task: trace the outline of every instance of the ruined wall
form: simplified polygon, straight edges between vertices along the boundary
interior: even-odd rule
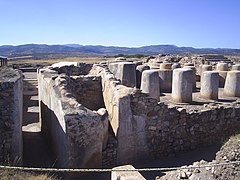
[[[80,168],[97,167],[101,166],[102,160],[102,153],[104,137],[104,131],[105,119],[95,111],[90,110],[78,103],[73,93],[67,91],[71,81],[69,76],[65,74],[59,74],[57,70],[41,69],[38,74],[39,87],[40,115],[41,113],[42,130],[51,141],[56,157],[57,163],[59,167],[76,168],[76,167]]]
[[[0,71],[0,160],[1,164],[22,164],[22,116],[23,96],[23,92],[22,77],[21,73],[12,69],[8,68],[2,68]]]
[[[108,112],[109,116],[110,127],[112,128],[113,136],[115,136],[115,144],[113,141],[104,152],[104,162],[108,162],[115,163],[111,161],[112,158],[116,159],[116,164],[121,164],[134,161],[135,160],[145,156],[148,152],[145,139],[145,119],[141,117],[137,117],[133,116],[131,108],[131,98],[130,94],[134,92],[134,89],[119,84],[120,83],[108,69],[106,65],[96,66],[95,73],[101,76],[102,80],[102,84],[103,94],[105,105]]]
[[[77,101],[84,106],[90,109],[91,110],[97,110],[105,107],[103,99],[102,91],[101,78],[99,77],[92,76],[88,77],[82,76],[72,76],[69,83],[70,85],[68,88],[71,93],[75,96]]]
[[[145,117],[145,128],[147,141],[147,145],[149,150],[149,154],[153,157],[175,153],[184,150],[194,149],[194,148],[208,145],[219,142],[225,138],[235,133],[240,131],[240,106],[239,102],[223,105],[218,105],[202,107],[201,110],[189,111],[180,106],[168,106],[162,102],[158,103],[152,99],[146,97],[139,92],[139,93],[132,95],[131,102],[132,111],[134,115]]]
[[[168,105],[163,102],[157,102],[157,100],[151,98],[146,94],[144,94],[139,90],[120,85],[120,83],[113,75],[106,66],[102,65],[96,68],[102,79],[103,94],[106,107],[108,111],[110,124],[113,130],[117,143],[117,148],[112,148],[109,147],[108,151],[111,152],[107,158],[110,158],[117,149],[117,164],[129,163],[137,160],[158,157],[156,156],[167,155],[181,151],[192,149],[198,147],[216,143],[238,131],[239,133],[240,125],[240,105],[239,101],[231,103],[222,103],[211,105],[202,106],[199,110],[193,110],[185,109],[184,106],[172,104]]]
[[[189,105],[170,104],[168,105],[164,102],[158,102],[139,90],[121,85],[120,83],[109,70],[106,64],[103,63],[99,65],[94,65],[88,75],[84,76],[77,76],[70,74],[65,73],[61,74],[56,68],[51,70],[47,69],[39,73],[39,80],[42,127],[43,131],[50,136],[54,146],[57,157],[61,165],[65,167],[90,167],[89,163],[96,165],[107,167],[131,162],[142,159],[152,158],[194,148],[211,144],[219,141],[240,130],[240,105],[239,100],[229,103],[218,103],[205,105],[196,110],[184,109]],[[97,109],[106,106],[107,113],[102,110]],[[66,70],[62,67],[61,72],[72,72]],[[106,124],[109,120],[109,126]]]

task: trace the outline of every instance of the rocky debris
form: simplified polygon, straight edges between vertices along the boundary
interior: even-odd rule
[[[234,161],[240,161],[240,134],[233,136],[222,146],[220,150],[216,155],[216,163],[226,163]],[[225,166],[220,166],[216,167],[212,170],[212,174],[214,178],[219,179],[240,179],[240,163],[236,164],[233,164]]]
[[[160,54],[154,57],[150,56],[152,57],[149,57],[147,62],[150,63],[157,63],[168,62],[170,63],[179,62],[183,57],[179,55],[170,55],[164,54]]]
[[[228,163],[234,161],[240,161],[240,134],[239,134],[229,138],[229,139],[221,148],[216,154],[216,159],[210,162],[208,162],[203,160],[195,162],[191,165],[187,166],[182,166],[183,169],[167,172],[166,171],[166,175],[162,176],[163,177],[158,176],[154,179],[159,180],[170,180],[168,179],[174,180],[183,179],[196,180],[200,179],[205,180],[211,180],[215,179],[222,180],[235,180],[240,179],[240,163],[220,166],[210,166],[214,164]],[[202,166],[207,166],[205,167],[200,167]]]
[[[18,76],[22,74],[18,71],[11,68],[7,68],[7,67],[5,68],[0,68],[0,81],[6,81],[10,82],[10,81],[14,80],[14,78],[20,77]]]

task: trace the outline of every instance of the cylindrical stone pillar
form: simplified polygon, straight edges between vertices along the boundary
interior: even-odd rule
[[[120,62],[118,66],[117,75],[118,73],[119,78],[121,81],[122,85],[124,85],[130,87],[136,87],[136,71],[135,64],[131,62]]]
[[[194,63],[184,63],[184,66],[194,66]]]
[[[218,71],[219,75],[219,87],[222,88],[224,87],[226,78],[228,71]]]
[[[219,73],[215,71],[206,71],[202,73],[201,82],[201,91],[200,89],[201,97],[202,97],[206,99],[216,100],[218,99],[218,95],[219,79]]]
[[[173,70],[173,74],[172,89],[172,100],[179,103],[190,103],[192,100],[192,89],[193,75],[193,71],[189,68],[178,68]]]
[[[166,63],[161,63],[160,66],[161,71],[162,70],[167,69],[171,69],[172,63],[168,63],[164,62]]]
[[[148,93],[149,95],[149,97],[159,100],[160,95],[159,84],[159,75],[157,70],[146,70],[142,72],[141,89],[143,93]]]
[[[179,68],[181,68],[181,64],[179,63],[174,63],[171,68],[172,68],[172,70]]]
[[[193,90],[197,89],[196,88],[196,68],[193,66],[185,66],[182,68],[191,69],[193,72],[193,76],[192,79],[193,77],[192,86]]]
[[[240,70],[240,64],[235,64],[234,66],[233,64],[231,70]]]
[[[212,71],[212,65],[202,65],[201,68],[201,74],[206,71]]]
[[[151,63],[147,64],[150,66],[150,69],[159,69],[160,67],[160,63],[158,63],[154,62],[156,63]]]
[[[149,70],[151,68],[147,65],[138,65],[136,68],[136,87],[139,88],[141,87],[141,82],[142,72],[146,70]]]
[[[228,64],[226,63],[218,63],[216,67],[216,70],[219,71],[228,71]]]
[[[172,70],[170,69],[164,69],[162,70],[158,70],[159,76],[160,92],[163,93],[167,93],[171,92],[172,88]]]
[[[226,80],[224,88],[224,94],[231,97],[240,97],[240,71],[229,71],[227,74]]]
[[[138,60],[140,61],[136,61],[132,62],[134,63],[136,67],[143,64],[143,61],[142,61]]]

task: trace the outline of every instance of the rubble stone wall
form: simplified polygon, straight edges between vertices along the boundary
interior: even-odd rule
[[[18,164],[18,165],[22,163],[22,119],[23,97],[23,88],[22,77],[21,73],[12,69],[0,69],[0,127],[0,162],[6,164]]]
[[[70,78],[70,85],[69,90],[76,98],[76,100],[84,106],[92,110],[97,110],[105,107],[103,99],[101,82],[101,78],[99,77],[92,76],[88,77],[82,76],[75,76]]]
[[[43,69],[38,72],[39,90],[40,111],[43,131],[50,140],[56,156],[57,164],[59,167],[72,168],[81,168],[100,167],[102,163],[102,150],[104,135],[104,118],[96,112],[90,110],[78,103],[76,99],[72,93],[67,90],[70,85],[70,77],[65,74],[60,74],[55,70]]]
[[[145,117],[145,128],[148,148],[150,156],[155,157],[163,155],[167,155],[185,150],[194,149],[194,148],[208,145],[219,142],[224,139],[240,130],[240,104],[230,104],[225,106],[221,105],[209,106],[199,111],[187,111],[184,108],[175,106],[170,107],[162,103],[158,103],[151,99],[140,93],[132,95],[131,107],[134,115]]]
[[[204,106],[199,110],[187,110],[183,106],[175,104],[168,105],[163,102],[157,102],[157,100],[151,98],[137,89],[123,87],[114,77],[107,67],[97,67],[102,78],[103,93],[105,104],[109,114],[111,126],[117,140],[117,164],[129,163],[136,160],[152,158],[164,155],[169,155],[178,152],[192,149],[203,146],[209,145],[214,143],[218,143],[225,138],[239,131],[240,127],[240,103],[237,101],[234,103],[219,104]],[[114,148],[112,148],[112,152],[114,152]]]
[[[156,99],[150,98],[148,94],[142,93],[139,89],[127,87],[120,83],[109,70],[106,64],[102,64],[93,66],[88,75],[73,76],[65,73],[61,74],[57,69],[51,70],[45,70],[39,73],[39,80],[42,123],[42,129],[49,133],[55,147],[57,157],[62,159],[60,164],[69,163],[67,167],[90,167],[92,164],[106,167],[128,163],[142,159],[147,159],[170,154],[216,143],[225,138],[239,131],[240,127],[240,105],[239,100],[232,102],[209,104],[204,105],[198,109],[185,108],[187,105],[159,102]],[[103,118],[100,114],[97,109],[103,106],[107,109],[108,116]],[[108,127],[108,137],[104,134]],[[109,120],[109,126],[105,124]],[[91,102],[93,107],[89,107]]]

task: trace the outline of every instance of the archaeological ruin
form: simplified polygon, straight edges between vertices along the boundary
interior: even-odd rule
[[[175,57],[175,61],[167,61],[163,55],[154,59],[142,60],[115,60],[103,62],[97,64],[73,63],[68,64],[60,63],[37,69],[39,105],[39,117],[41,132],[50,142],[56,162],[55,166],[63,168],[80,168],[113,167],[118,165],[127,164],[144,159],[152,159],[213,144],[240,131],[240,76],[239,65],[231,62],[221,62],[195,57],[201,63],[197,64],[191,59]],[[20,71],[11,69],[1,68],[0,87],[0,140],[1,144],[0,155],[1,162],[21,163],[24,159],[22,157],[22,95],[23,91],[22,82],[23,77]]]

